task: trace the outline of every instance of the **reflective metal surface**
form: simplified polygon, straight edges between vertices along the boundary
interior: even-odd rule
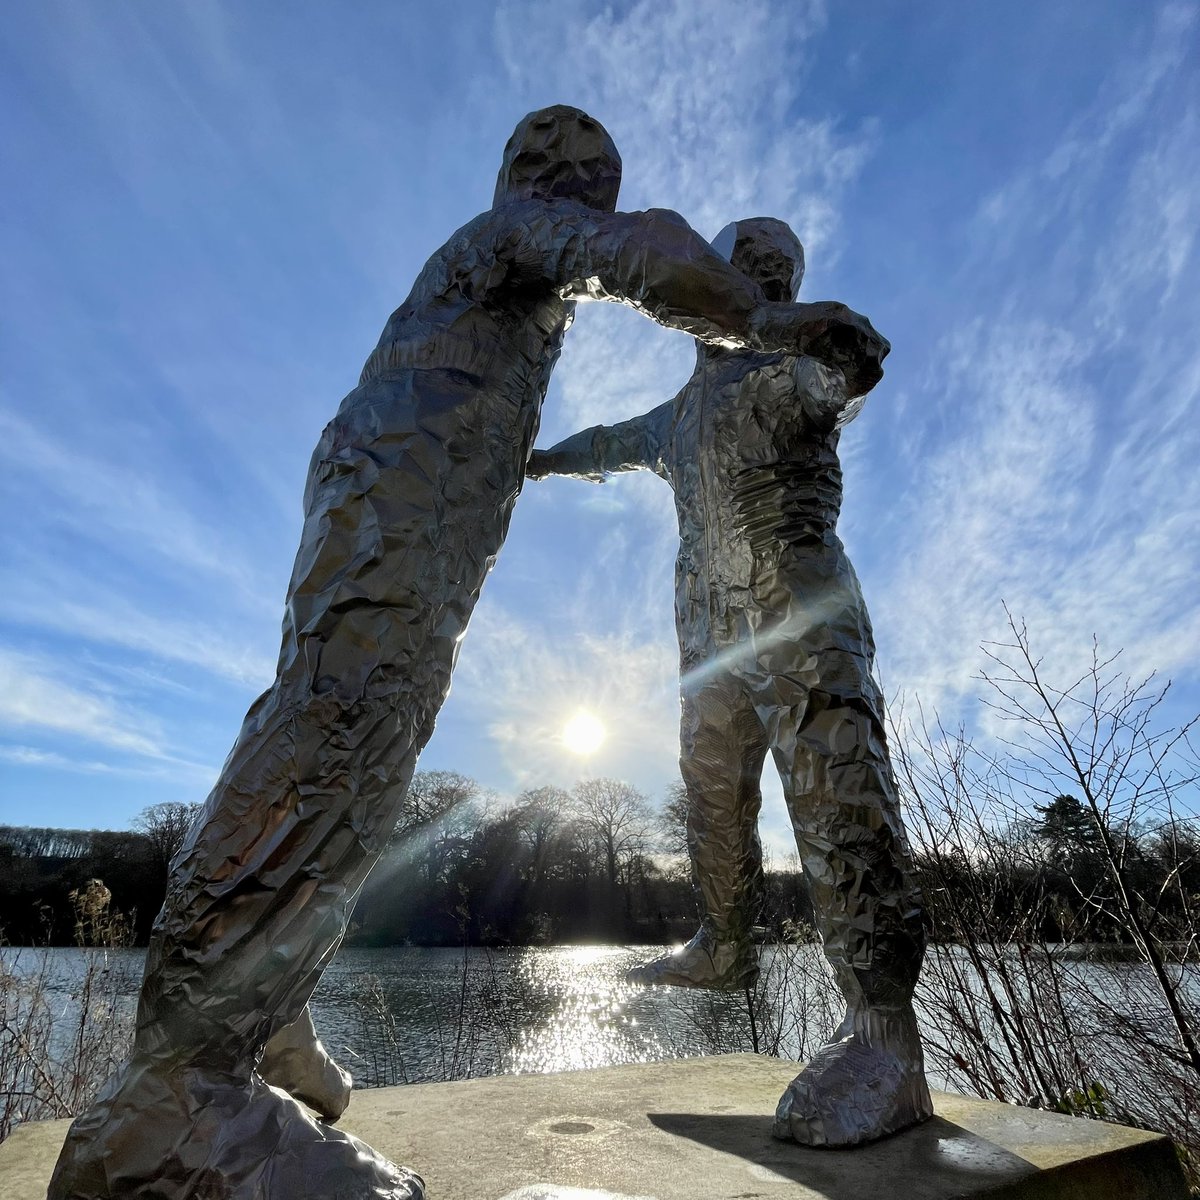
[[[506,147],[493,207],[460,229],[430,258],[316,447],[305,488],[303,531],[289,589],[276,681],[251,708],[212,794],[177,857],[147,959],[133,1058],[71,1129],[50,1190],[51,1200],[116,1198],[410,1197],[422,1193],[421,1180],[347,1135],[311,1119],[295,1100],[267,1086],[257,1068],[269,1039],[301,1016],[314,986],[340,943],[356,896],[392,830],[406,786],[444,698],[472,609],[506,534],[549,378],[578,297],[618,300],[701,338],[791,349],[825,346],[866,377],[877,373],[888,344],[844,305],[775,305],[671,212],[613,213],[621,161],[604,128],[580,111],[557,106],[525,117]]]
[[[612,472],[649,468],[674,488],[680,532],[675,601],[682,667],[681,770],[688,794],[690,858],[703,915],[701,929],[686,947],[630,973],[639,982],[736,989],[751,983],[757,968],[750,934],[763,875],[758,829],[760,772],[769,751],[780,774],[824,947],[847,1004],[845,1021],[780,1100],[775,1133],[810,1145],[850,1145],[880,1137],[932,1114],[911,1000],[925,945],[922,915],[885,738],[883,700],[873,677],[874,639],[859,584],[836,532],[843,485],[837,450],[841,427],[859,411],[866,375],[839,370],[847,360],[819,345],[804,357],[726,350],[699,342],[695,372],[676,398],[629,422],[584,431],[530,458],[530,476],[556,473],[597,480]],[[803,248],[784,223],[759,217],[730,225],[714,242],[776,302],[793,298],[803,273]]]
[[[317,1035],[309,1009],[307,1005],[297,1020],[281,1029],[270,1039],[258,1064],[259,1075],[271,1086],[284,1090],[316,1111],[325,1122],[333,1123],[342,1115],[349,1103],[352,1084],[351,1075],[331,1059]]]

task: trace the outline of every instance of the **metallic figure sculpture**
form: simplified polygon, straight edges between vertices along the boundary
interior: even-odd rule
[[[815,358],[730,350],[699,342],[695,371],[678,396],[648,413],[615,426],[591,428],[530,457],[530,477],[555,473],[599,481],[609,473],[649,468],[674,488],[680,533],[675,600],[682,673],[681,769],[688,797],[688,847],[703,918],[700,930],[684,948],[629,973],[633,981],[735,990],[751,983],[758,969],[750,933],[763,866],[757,830],[762,766],[769,749],[780,774],[824,947],[848,1006],[844,1022],[783,1095],[776,1119],[775,1134],[811,1145],[848,1146],[893,1132],[932,1114],[911,998],[924,949],[922,917],[885,740],[882,698],[872,676],[874,640],[859,585],[836,532],[842,489],[837,447],[841,427],[859,411],[863,389]],[[784,222],[759,217],[729,225],[713,243],[776,301],[795,297],[804,269],[803,247]]]
[[[148,954],[132,1058],[70,1130],[50,1187],[51,1200],[407,1198],[423,1194],[419,1177],[386,1161],[363,1143],[313,1119],[289,1096],[268,1086],[257,1068],[269,1040],[303,1015],[317,981],[339,947],[355,897],[387,841],[419,752],[432,732],[472,609],[506,534],[547,385],[578,297],[618,300],[701,338],[823,354],[866,381],[877,379],[887,343],[845,306],[773,304],[671,212],[615,213],[621,161],[604,128],[576,108],[555,107],[526,116],[507,145],[492,207],[458,231],[428,261],[315,450],[305,488],[303,532],[289,588],[276,681],[252,706],[215,787],[177,858]]]

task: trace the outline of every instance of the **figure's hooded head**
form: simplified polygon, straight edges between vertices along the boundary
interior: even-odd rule
[[[498,176],[493,206],[522,199],[568,199],[604,211],[615,211],[621,175],[621,160],[614,143],[602,125],[579,109],[563,105],[557,105],[529,113],[518,125],[505,147],[503,163]]]
[[[757,217],[732,222],[723,229],[712,242],[714,250],[744,274],[759,284],[769,300],[780,302],[795,301],[803,278],[805,265],[803,246],[797,236],[785,222],[773,218]]]

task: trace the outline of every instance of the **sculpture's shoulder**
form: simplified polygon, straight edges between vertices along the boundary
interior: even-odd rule
[[[548,228],[583,229],[594,229],[604,224],[613,215],[564,198],[554,199],[529,199],[512,201],[499,205],[488,214],[495,220],[498,229],[502,229],[509,235],[525,230],[530,231]]]
[[[571,201],[528,199],[497,205],[461,228],[431,257],[421,275],[429,292],[454,292],[478,301],[497,293],[570,285],[589,269],[592,250],[601,236],[611,231],[615,216]]]
[[[477,311],[504,306],[505,293],[512,289],[514,274],[521,274],[515,263],[523,240],[522,230],[538,219],[538,211],[549,206],[535,201],[500,206],[481,213],[455,231],[427,258],[404,302],[390,315],[380,343],[429,327],[439,327],[468,309]]]
[[[848,402],[846,381],[840,370],[813,357],[743,352],[736,356],[741,359],[738,386],[747,397],[778,405],[812,421],[824,431],[834,417],[838,426],[843,425],[861,409],[864,398]]]
[[[413,290],[414,296],[437,297],[453,291],[476,290],[482,281],[481,270],[496,261],[498,244],[506,229],[502,211],[489,209],[458,229],[430,256],[416,279]]]

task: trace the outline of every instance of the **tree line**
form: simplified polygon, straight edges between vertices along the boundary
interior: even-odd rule
[[[503,804],[488,796],[476,781],[453,771],[416,772],[385,851],[354,907],[347,941],[363,945],[544,944],[581,941],[661,943],[684,939],[696,929],[697,912],[686,864],[686,802],[681,783],[673,786],[660,809],[629,783],[601,778],[582,781],[572,789],[532,788]],[[978,937],[1012,925],[1019,917],[1045,941],[1127,942],[1126,925],[1112,918],[1112,882],[1106,854],[1114,846],[1140,894],[1160,896],[1159,924],[1186,915],[1188,897],[1200,896],[1200,831],[1192,824],[1107,830],[1076,797],[1064,793],[1003,826],[977,829],[973,844],[940,840],[916,851],[917,872],[926,894],[934,939],[959,940],[965,913],[977,913]],[[170,801],[145,809],[128,832],[0,826],[0,930],[10,943],[72,944],[76,940],[74,894],[81,894],[97,878],[111,891],[113,909],[127,916],[136,942],[144,943],[164,897],[169,864],[201,806]],[[804,880],[794,859],[790,868],[770,870],[757,920],[765,936],[812,921]]]
[[[625,782],[601,778],[582,781],[570,790],[545,786],[527,790],[505,805],[488,804],[474,781],[451,771],[429,771],[416,774],[387,852],[369,879],[352,918],[350,938],[362,944],[541,944],[582,941],[658,943],[688,938],[696,929],[697,911],[686,865],[686,807],[678,784],[659,811],[644,794]],[[807,910],[798,870],[771,871],[767,888],[770,912]]]
[[[153,920],[163,902],[170,860],[180,845],[201,805],[166,801],[143,810],[127,831],[0,826],[0,933],[9,944],[76,944],[77,903],[71,898],[85,895],[93,879],[102,881],[111,894],[111,907],[129,920],[134,939],[145,943]]]
[[[542,944],[577,941],[660,942],[686,938],[695,930],[697,914],[686,866],[685,801],[677,784],[661,810],[629,783],[601,778],[582,781],[572,789],[533,787],[505,804],[486,794],[476,781],[454,771],[417,771],[383,855],[355,904],[347,940],[354,945]],[[113,908],[127,915],[135,941],[144,943],[164,897],[169,864],[201,806],[172,802],[146,808],[129,831],[75,830],[0,826],[0,930],[10,943],[72,944],[76,940],[74,895],[82,894],[92,880],[100,879],[111,893]],[[768,886],[773,912],[805,912],[806,902],[797,870],[772,872]]]

